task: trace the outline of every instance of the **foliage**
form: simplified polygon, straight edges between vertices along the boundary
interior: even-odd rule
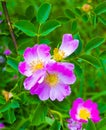
[[[105,0],[85,0],[82,2],[78,0],[63,0],[59,1],[53,0],[54,1],[48,0],[10,0],[6,1],[9,15],[11,20],[12,27],[16,38],[18,48],[15,49],[9,30],[6,20],[5,14],[3,12],[2,4],[0,4],[0,12],[2,12],[2,15],[0,15],[0,20],[3,20],[0,24],[0,88],[0,121],[6,124],[4,130],[8,130],[12,129],[17,130],[62,130],[68,130],[66,121],[69,117],[69,110],[71,107],[72,103],[77,97],[81,97],[85,99],[91,99],[97,103],[98,103],[101,119],[100,123],[94,124],[90,119],[87,124],[84,124],[84,128],[87,130],[106,130],[106,101],[105,97],[106,93],[106,36],[105,29],[106,31],[106,4]],[[48,100],[46,101],[42,101],[35,95],[32,96],[28,91],[24,89],[23,84],[24,77],[19,73],[18,68],[18,63],[23,60],[23,53],[26,47],[31,47],[37,43],[39,44],[44,43],[51,46],[52,49],[51,54],[53,51],[53,49],[59,46],[61,42],[62,37],[64,33],[69,33],[73,35],[75,39],[79,39],[79,46],[75,52],[64,60],[75,64],[75,72],[77,79],[75,84],[71,85],[72,92],[70,96],[69,96],[61,102]],[[12,93],[13,97],[6,102],[5,97],[2,93],[3,90],[5,90]],[[92,8],[86,13],[82,8],[83,4],[89,4]],[[12,51],[12,54],[8,56],[4,55],[4,50],[8,48]],[[0,0],[1,2],[5,0]]]

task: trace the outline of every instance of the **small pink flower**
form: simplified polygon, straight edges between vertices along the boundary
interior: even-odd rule
[[[100,119],[99,112],[97,106],[97,104],[93,102],[91,102],[93,101],[89,99],[85,101],[84,102],[82,98],[77,98],[74,102],[72,108],[69,113],[70,113],[71,118],[76,121],[85,122],[85,123],[89,120],[87,119],[91,119],[93,122],[97,122],[100,121],[101,117]]]
[[[64,34],[62,39],[62,43],[59,49],[57,48],[54,49],[54,53],[53,58],[54,60],[59,61],[65,58],[70,55],[77,49],[79,42],[79,40],[73,39],[72,35],[70,34]]]
[[[68,126],[69,130],[82,130],[82,122],[76,121],[71,118],[67,120],[68,124]]]
[[[3,123],[0,123],[0,130],[2,130],[5,126]]]
[[[24,57],[25,61],[19,63],[19,66],[18,66],[20,73],[28,77],[34,74],[36,75],[36,73],[39,69],[40,70],[44,69],[46,64],[47,64],[50,59],[50,47],[45,44],[41,44],[41,45],[36,44],[34,47],[30,48],[31,47],[26,48],[25,52],[24,53]]]
[[[74,67],[74,65],[69,63],[62,63],[53,62],[49,63],[46,67],[46,72],[45,70],[41,70],[37,72],[36,77],[35,75],[31,75],[33,76],[27,78],[24,83],[24,87],[27,89],[30,89],[30,91],[32,95],[37,94],[41,100],[46,100],[50,98],[53,101],[57,99],[59,101],[61,101],[67,96],[71,93],[70,87],[69,85],[74,83],[76,79],[76,78],[73,71]]]
[[[7,49],[4,51],[4,55],[10,55],[11,54],[11,50]]]

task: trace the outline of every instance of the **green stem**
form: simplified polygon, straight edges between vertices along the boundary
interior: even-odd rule
[[[62,115],[60,112],[54,110],[50,110],[50,112],[59,116],[60,120],[60,122],[62,125],[63,127]]]
[[[41,24],[39,24],[37,36],[37,43],[39,43],[40,31]]]

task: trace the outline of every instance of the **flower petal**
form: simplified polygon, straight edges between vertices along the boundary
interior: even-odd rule
[[[37,82],[41,81],[42,77],[45,75],[45,71],[43,70],[39,70],[37,71],[31,76],[25,79],[24,84],[24,86],[26,90],[30,90]]]
[[[18,68],[20,73],[28,77],[32,75],[32,72],[29,65],[25,62],[20,62]]]
[[[79,98],[77,98],[73,103],[72,109],[71,109],[69,113],[72,118],[77,121],[77,116],[76,118],[77,114],[78,108],[81,108],[78,106],[82,106],[83,102],[84,103],[83,99]]]
[[[38,83],[32,88],[31,88],[30,92],[32,95],[37,94],[41,100],[47,100],[49,98],[50,92],[50,87],[48,87],[45,83],[39,84]]]
[[[59,84],[55,87],[51,88],[50,93],[50,98],[53,102],[56,98],[58,101],[62,101],[66,96],[70,95],[71,91],[69,86],[63,84]]]
[[[47,69],[49,73],[50,70],[50,72],[54,72],[58,74],[60,80],[65,84],[73,84],[76,80],[76,78],[74,74],[73,70],[70,70],[74,68],[73,67],[71,63],[70,65],[65,63],[56,62],[52,63],[54,62],[50,63],[47,65]]]
[[[50,47],[45,44],[40,44],[42,45],[39,45],[37,49],[38,57],[39,57],[44,61],[50,60]]]
[[[74,39],[76,40],[73,39],[71,34],[67,34],[63,35],[62,43],[59,49],[65,52],[65,57],[69,56],[70,55],[77,49],[79,42],[79,40]]]
[[[26,48],[25,52],[24,53],[24,58],[27,63],[30,63],[38,57],[37,52],[38,45],[33,46],[35,47],[29,48],[31,47]]]

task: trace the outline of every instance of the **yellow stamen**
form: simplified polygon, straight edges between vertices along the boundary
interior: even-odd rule
[[[43,69],[44,65],[42,61],[40,60],[36,60],[38,61],[33,61],[30,63],[31,71],[34,72],[38,70]]]
[[[85,108],[83,108],[81,109],[80,110],[78,115],[80,116],[78,117],[84,120],[88,120],[89,117],[90,119],[90,112]]]
[[[54,53],[53,58],[53,59],[57,61],[61,61],[64,57],[65,53],[64,51],[60,50],[57,48],[55,48],[53,52]]]
[[[51,87],[55,87],[58,82],[59,79],[58,78],[57,74],[48,74],[45,79],[45,82]]]

